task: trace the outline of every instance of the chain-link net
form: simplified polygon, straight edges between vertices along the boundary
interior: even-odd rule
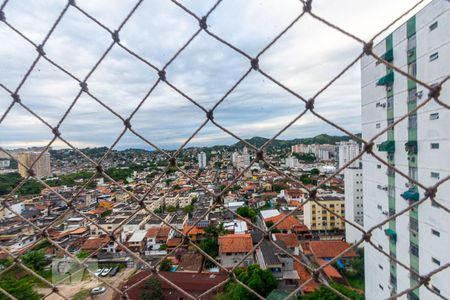
[[[28,170],[28,175],[2,201],[2,210],[8,210],[22,222],[32,227],[37,238],[29,249],[45,240],[82,266],[87,267],[87,261],[99,253],[100,247],[81,260],[51,236],[50,229],[59,224],[69,215],[78,215],[107,236],[101,246],[113,241],[136,262],[149,270],[149,274],[131,285],[121,289],[101,277],[97,278],[122,297],[128,299],[128,292],[151,277],[155,276],[190,299],[200,299],[218,290],[232,280],[260,299],[265,298],[237,278],[234,271],[265,242],[269,242],[272,246],[302,265],[313,276],[292,291],[285,299],[298,294],[312,281],[320,282],[344,299],[349,298],[332,286],[322,275],[323,270],[354,249],[362,244],[375,249],[419,279],[417,285],[392,294],[391,298],[397,298],[423,286],[438,297],[446,299],[430,286],[430,278],[448,267],[450,262],[446,262],[429,273],[419,274],[394,256],[375,245],[371,239],[372,233],[391,221],[428,201],[448,213],[450,209],[435,199],[438,188],[450,179],[445,177],[432,186],[426,186],[386,161],[373,149],[377,139],[429,103],[433,101],[446,109],[450,108],[439,96],[447,77],[434,86],[422,81],[375,53],[372,48],[374,40],[391,28],[397,22],[425,1],[420,1],[367,41],[363,40],[321,17],[314,12],[312,0],[301,0],[299,14],[255,56],[250,55],[209,29],[208,20],[211,14],[220,9],[221,0],[217,1],[204,16],[198,16],[181,2],[174,0],[170,1],[198,23],[198,28],[161,68],[135,52],[120,40],[120,32],[140,7],[143,0],[137,1],[116,30],[109,28],[73,0],[68,1],[40,44],[35,43],[25,34],[9,22],[7,10],[9,1],[5,0],[0,8],[0,26],[6,27],[35,48],[37,55],[18,85],[14,88],[0,83],[1,88],[11,95],[11,103],[0,119],[0,125],[13,108],[18,106],[24,109],[47,127],[53,137],[30,166],[25,165],[6,149],[0,148],[2,152]],[[368,141],[324,117],[314,106],[316,99],[339,79],[364,56],[370,56],[383,65],[426,89],[428,93],[422,103],[379,132]],[[260,65],[263,54],[306,15],[307,15],[357,42],[361,48],[360,54],[312,97],[308,99],[267,73]],[[391,170],[425,191],[423,198],[396,212],[378,224],[366,230],[352,220],[348,220],[318,201],[317,191],[354,162],[360,159],[364,154],[370,155]],[[286,173],[266,157],[266,149],[271,143],[308,112],[362,144],[362,151],[352,160],[313,187],[307,186],[301,181]],[[258,73],[304,103],[304,110],[259,148],[249,143],[218,122],[214,117],[215,111],[252,71]],[[224,95],[209,109],[185,93],[166,76],[167,69],[201,32],[234,51],[235,55],[248,59],[248,68]],[[271,234],[272,230],[299,211],[310,201],[362,233],[362,239],[319,267],[307,263],[275,242]],[[252,223],[223,204],[223,198],[238,180],[257,162],[262,162],[297,187],[301,187],[308,191],[308,198],[295,210],[288,213],[268,228]],[[209,122],[224,132],[238,140],[254,153],[254,159],[220,192],[213,192],[193,174],[178,166],[177,158],[186,146]],[[204,121],[176,151],[167,151],[160,148],[133,128],[133,117],[152,94],[156,87],[164,84],[205,113]],[[148,91],[129,116],[122,116],[90,91],[88,83],[90,79],[114,47],[121,48],[157,74],[157,80],[149,86]],[[111,42],[83,79],[53,60],[45,51],[46,45],[61,21],[70,10],[78,11],[111,36]],[[226,268],[207,253],[190,237],[190,232],[216,208],[220,208],[237,218],[246,222],[249,227],[260,233],[261,238],[245,256],[232,268]],[[123,129],[102,157],[96,160],[90,157],[67,140],[59,129],[82,95],[87,96],[117,117],[123,124]],[[169,162],[166,168],[152,183],[144,193],[137,194],[129,190],[106,173],[103,165],[119,142],[126,133],[131,133],[156,150]],[[54,127],[27,105],[27,99],[22,99],[20,95],[31,74],[36,71],[36,65],[40,60],[45,60],[79,84],[79,92]],[[208,208],[190,222],[188,230],[181,230],[149,208],[146,200],[154,196],[157,184],[174,168],[207,194],[212,200]],[[57,139],[69,147],[90,165],[96,171],[72,197],[66,197],[34,173],[33,167]],[[228,275],[228,279],[209,289],[200,295],[194,296],[185,291],[159,270],[158,266],[179,249],[187,246],[197,251]],[[98,176],[102,176],[128,197],[136,209],[111,231],[99,224],[98,220],[75,206],[74,201]],[[137,216],[143,214],[156,219],[175,232],[181,241],[156,262],[149,262],[118,239],[117,234],[121,227]],[[32,177],[68,206],[67,210],[46,226],[39,226],[10,207],[16,193]],[[0,276],[16,267],[21,268],[52,289],[44,298],[56,293],[63,298],[68,298],[58,290],[58,284],[45,279],[21,260],[23,253],[13,253],[1,245],[1,250],[13,260],[12,264],[0,272]],[[16,298],[0,287],[1,292],[9,298]]]

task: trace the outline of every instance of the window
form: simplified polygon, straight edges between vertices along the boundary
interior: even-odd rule
[[[438,21],[436,21],[429,26],[429,30],[432,31],[438,27]]]
[[[440,261],[433,257],[432,258],[432,262],[438,265],[442,264],[440,262]]]
[[[431,228],[431,233],[436,236],[439,237],[440,237],[440,232],[436,230],[432,229]]]
[[[384,290],[383,286],[380,284],[379,283],[379,288],[382,290]]]
[[[417,168],[415,167],[409,167],[409,177],[410,177],[416,181],[417,181],[418,175]]]
[[[377,205],[377,207],[380,211],[382,208],[382,206],[381,205]]]
[[[418,227],[418,220],[416,219],[411,218],[410,221],[410,230],[415,231],[413,232],[418,232],[419,228]]]
[[[415,47],[416,49],[416,36],[415,34],[413,35],[412,36],[408,38],[407,43],[407,50],[409,51],[414,49]]]
[[[439,179],[440,178],[440,174],[437,172],[432,172],[430,173],[431,177],[432,178]]]
[[[439,113],[431,113],[429,118],[431,119],[429,120],[434,120],[439,119]]]
[[[408,102],[412,102],[417,100],[417,89],[415,88],[408,90]]]
[[[412,76],[416,76],[417,74],[417,67],[416,62],[414,62],[408,65],[408,74]]]
[[[432,56],[431,54],[429,58],[430,62],[435,60],[438,59],[439,55],[438,52],[433,53]]]
[[[412,129],[417,128],[417,114],[415,113],[411,115],[408,118],[408,129]]]
[[[433,285],[432,284],[432,288],[436,293],[440,294],[440,290]]]
[[[388,109],[392,109],[393,107],[393,96],[391,96],[387,98],[387,107]]]
[[[419,249],[417,245],[412,243],[410,245],[410,253],[415,256],[418,257],[419,255]]]
[[[381,126],[381,124],[380,123],[376,123],[376,128],[380,128]]]
[[[383,270],[383,266],[379,264],[378,267],[382,270]]]
[[[439,143],[431,143],[430,145],[431,149],[439,149]]]
[[[394,119],[393,118],[389,118],[387,121],[388,126],[392,125],[394,123]]]
[[[381,164],[377,164],[377,168],[380,169],[381,169]]]

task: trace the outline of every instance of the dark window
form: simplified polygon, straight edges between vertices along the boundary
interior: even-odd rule
[[[431,233],[436,236],[439,237],[440,237],[440,232],[436,230],[432,229],[431,228]]]
[[[438,26],[438,21],[436,21],[429,26],[429,30],[431,31],[437,28]]]
[[[431,143],[430,147],[431,145],[431,149],[439,149],[439,143]]]
[[[410,253],[415,256],[418,257],[419,255],[419,250],[418,245],[411,243],[410,244]]]
[[[439,56],[438,52],[433,53],[432,56],[431,54],[429,58],[430,62],[435,60],[439,58]]]

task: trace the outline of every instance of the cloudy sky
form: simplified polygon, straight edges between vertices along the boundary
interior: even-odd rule
[[[306,15],[288,31],[280,40],[260,57],[260,68],[306,99],[312,96],[360,53],[362,45]],[[249,68],[249,60],[202,31],[167,69],[167,78],[175,86],[207,109],[211,108]],[[214,115],[217,122],[244,139],[254,136],[271,137],[298,115],[304,107],[302,102],[258,73],[253,71],[216,110]],[[302,6],[299,0],[224,0],[208,18],[208,29],[253,57],[302,12]],[[121,42],[160,69],[199,28],[197,21],[170,1],[160,0],[144,0],[120,33]],[[206,120],[204,112],[163,83],[158,85],[132,120],[133,129],[162,148],[177,148]],[[89,91],[124,118],[128,117],[158,78],[155,71],[115,45],[88,81]],[[47,56],[79,78],[84,78],[111,42],[111,35],[71,6],[45,45]],[[393,1],[389,0],[314,0],[313,9],[316,14],[366,40],[370,38],[416,2],[412,0]],[[51,124],[56,125],[79,91],[78,83],[42,58],[19,92],[22,102]],[[78,147],[110,145],[123,128],[122,121],[86,95],[82,95],[60,127],[62,135]],[[360,132],[360,65],[358,63],[316,99],[316,110],[324,116],[355,133]],[[4,9],[6,20],[39,45],[65,5],[65,1],[11,0]],[[4,24],[0,22],[0,82],[14,91],[38,53],[33,47]],[[0,147],[44,146],[52,137],[50,130],[21,107],[16,105],[0,125]],[[136,0],[76,0],[78,5],[109,28],[115,30],[135,4]],[[284,139],[313,136],[320,133],[343,134],[309,113],[279,137]],[[235,143],[235,139],[209,123],[188,146],[223,144]],[[180,1],[196,14],[202,17],[214,4],[213,0]],[[128,132],[116,147],[120,149],[135,147],[150,149],[144,142]],[[9,94],[0,88],[0,117],[11,102]],[[53,147],[67,147],[58,140]]]

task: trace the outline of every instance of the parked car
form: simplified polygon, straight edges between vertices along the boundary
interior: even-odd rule
[[[108,275],[111,270],[111,268],[105,268],[100,275],[101,276],[103,277]]]
[[[95,276],[99,277],[104,270],[104,268],[100,268],[96,270],[94,274]]]
[[[92,289],[91,289],[90,293],[93,295],[95,295],[103,293],[107,290],[105,289],[107,288],[103,287],[99,286],[101,287],[96,287]]]
[[[116,266],[114,267],[113,267],[109,273],[109,277],[110,275],[111,277],[116,275],[118,273],[119,269],[119,268],[120,267]]]

